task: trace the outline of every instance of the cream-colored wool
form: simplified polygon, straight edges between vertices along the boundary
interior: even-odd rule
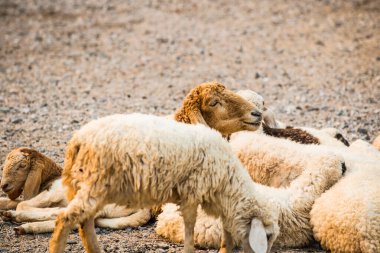
[[[263,188],[267,197],[268,201],[278,202],[280,215],[280,234],[275,243],[280,246],[293,247],[306,245],[313,239],[313,234],[309,219],[309,212],[315,199],[339,179],[337,171],[341,171],[342,158],[325,151],[319,146],[298,144],[287,140],[275,138],[250,132],[242,132],[234,135],[230,142],[232,148],[248,171],[252,179],[257,182],[276,187],[289,187],[285,189]],[[220,244],[222,236],[222,226],[220,221],[207,215],[199,208],[195,230],[195,241],[198,246],[216,248]],[[160,235],[172,241],[183,242],[183,220],[175,205],[168,204],[163,207],[163,211],[158,217],[156,232]]]
[[[231,242],[233,238],[243,246],[245,252],[253,252],[253,248],[260,247],[258,252],[266,252],[265,247],[260,248],[266,242],[269,251],[278,234],[279,202],[272,198],[273,194],[267,194],[267,187],[253,183],[247,172],[233,153],[230,146],[219,133],[203,125],[189,125],[150,115],[133,114],[129,115],[115,115],[99,119],[86,124],[73,136],[68,145],[62,178],[64,186],[68,188],[68,198],[70,202],[64,213],[58,216],[55,229],[50,244],[50,252],[63,252],[69,231],[76,224],[81,223],[79,231],[86,250],[95,252],[99,250],[93,226],[94,214],[109,202],[134,208],[142,208],[169,202],[178,203],[187,222],[187,236],[185,240],[185,252],[193,252],[192,239],[192,229],[198,204],[200,204],[208,214],[222,217],[225,233],[225,249],[229,252],[232,248]],[[341,173],[340,168],[333,167],[328,169],[329,177],[338,179]],[[250,233],[261,231],[263,238],[248,237]],[[260,239],[261,243],[253,242]],[[285,196],[289,192],[284,190]],[[335,162],[340,163],[338,158]]]
[[[322,246],[332,252],[341,253],[371,253],[380,252],[380,157],[379,152],[372,147],[369,143],[360,140],[354,142],[347,150],[337,150],[344,155],[348,170],[346,175],[336,184],[319,198],[316,201],[311,211],[311,222],[316,239],[320,241]]]
[[[380,135],[378,135],[373,142],[373,146],[379,151],[380,151]]]

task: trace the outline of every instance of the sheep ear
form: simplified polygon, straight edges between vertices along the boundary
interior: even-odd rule
[[[24,196],[24,200],[27,200],[32,198],[38,194],[41,184],[42,178],[41,180],[42,174],[42,170],[41,166],[43,166],[43,164],[41,165],[37,163],[36,163],[34,167],[30,170],[25,183],[24,188],[23,194]]]
[[[256,253],[266,253],[267,251],[268,245],[266,233],[262,222],[258,219],[254,218],[251,223],[251,228],[249,234],[249,244],[252,250]]]
[[[193,109],[195,110],[190,111],[188,115],[189,118],[192,124],[204,124],[204,125],[208,126],[208,125],[205,121],[199,109]]]

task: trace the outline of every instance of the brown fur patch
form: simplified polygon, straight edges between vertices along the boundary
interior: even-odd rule
[[[259,126],[260,119],[253,114],[253,112],[260,112],[258,108],[240,96],[228,89],[222,84],[215,82],[207,82],[199,85],[192,89],[185,98],[182,106],[175,114],[175,120],[181,122],[191,124],[203,124],[220,132],[224,137],[235,132],[244,130],[255,131]]]
[[[265,124],[262,124],[264,133],[270,136],[272,136],[278,138],[283,138],[288,139],[295,142],[303,144],[315,144],[319,145],[320,143],[319,139],[310,134],[303,130],[291,127],[288,127],[284,129],[276,128],[271,128]]]

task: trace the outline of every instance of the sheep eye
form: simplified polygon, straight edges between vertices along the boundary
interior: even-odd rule
[[[19,168],[23,169],[24,168],[28,165],[25,163],[21,163],[19,166]]]
[[[221,104],[218,100],[213,100],[215,101],[211,101],[209,105],[212,107],[215,107],[216,105]]]

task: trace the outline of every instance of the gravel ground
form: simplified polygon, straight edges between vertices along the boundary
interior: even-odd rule
[[[185,94],[196,84],[211,80],[218,80],[233,89],[249,88],[260,92],[280,119],[292,125],[305,125],[317,127],[338,127],[350,141],[360,138],[371,142],[380,131],[380,0],[330,1],[282,1],[278,0],[222,1],[117,1],[98,0],[74,1],[36,0],[32,1],[12,0],[0,0],[0,160],[4,161],[6,153],[17,146],[33,146],[62,165],[65,145],[73,132],[89,120],[113,113],[141,112],[162,115],[172,113],[180,104]],[[182,247],[159,238],[154,232],[154,221],[144,227],[119,231],[98,229],[99,238],[106,252],[179,252]],[[15,237],[12,228],[16,225],[0,222],[0,252],[46,252],[49,235],[28,235]],[[67,252],[84,252],[76,234],[71,234]],[[310,249],[288,250],[275,249],[274,252],[324,252],[311,248]]]

